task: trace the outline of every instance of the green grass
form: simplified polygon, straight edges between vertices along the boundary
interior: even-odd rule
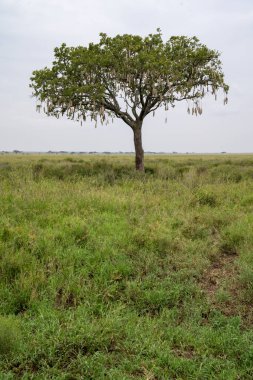
[[[146,379],[225,380],[252,379],[253,366],[253,155],[179,156],[146,156],[146,174],[134,172],[133,156],[0,155],[0,379],[111,379],[115,380]]]

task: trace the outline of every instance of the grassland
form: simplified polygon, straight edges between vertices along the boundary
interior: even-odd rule
[[[228,380],[253,379],[253,156],[146,156],[146,174],[133,171],[133,156],[98,156],[0,155],[0,379],[111,379],[115,380],[134,379]]]

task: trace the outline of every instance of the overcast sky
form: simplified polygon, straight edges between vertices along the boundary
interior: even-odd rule
[[[33,70],[49,66],[53,59],[53,48],[64,42],[71,46],[86,45],[91,41],[98,42],[100,32],[104,32],[111,36],[124,33],[144,35],[155,32],[158,26],[162,29],[164,41],[172,35],[196,36],[210,48],[220,50],[226,82],[230,87],[228,104],[224,107],[222,94],[217,100],[207,99],[203,101],[203,114],[198,117],[187,115],[187,104],[180,104],[167,113],[162,110],[157,113],[155,118],[149,117],[145,119],[143,129],[143,142],[145,151],[186,152],[253,152],[253,98],[252,94],[253,84],[253,0],[82,0],[0,0],[0,150],[46,151],[51,150],[88,151],[133,151],[133,138],[131,129],[119,120],[108,126],[99,126],[95,129],[89,121],[82,127],[77,123],[63,118],[58,120],[35,112],[35,99],[30,96],[29,79]],[[164,121],[167,115],[168,121],[166,125]]]

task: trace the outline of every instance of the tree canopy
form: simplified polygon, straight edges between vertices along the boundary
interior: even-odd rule
[[[136,169],[144,170],[143,153],[141,138],[141,131],[144,118],[159,107],[163,107],[167,110],[179,101],[187,101],[187,112],[197,115],[202,113],[201,99],[209,92],[216,97],[218,90],[222,89],[224,93],[224,103],[227,102],[228,87],[225,83],[218,51],[209,49],[205,45],[200,43],[197,37],[173,36],[164,43],[159,28],[155,34],[150,34],[146,37],[126,34],[109,37],[104,33],[100,33],[100,41],[96,43],[91,43],[87,46],[69,47],[64,44],[54,50],[55,57],[52,67],[34,71],[30,81],[34,96],[38,99],[37,108],[38,112],[42,109],[47,115],[57,117],[65,115],[70,119],[83,123],[89,118],[95,122],[107,123],[114,118],[120,118],[133,129],[136,154]]]

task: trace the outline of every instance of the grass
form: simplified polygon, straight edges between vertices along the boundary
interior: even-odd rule
[[[146,156],[146,174],[133,171],[133,156],[0,155],[0,379],[111,379],[115,380],[146,379],[225,380],[252,379],[253,367],[253,233],[253,155],[179,156]]]

